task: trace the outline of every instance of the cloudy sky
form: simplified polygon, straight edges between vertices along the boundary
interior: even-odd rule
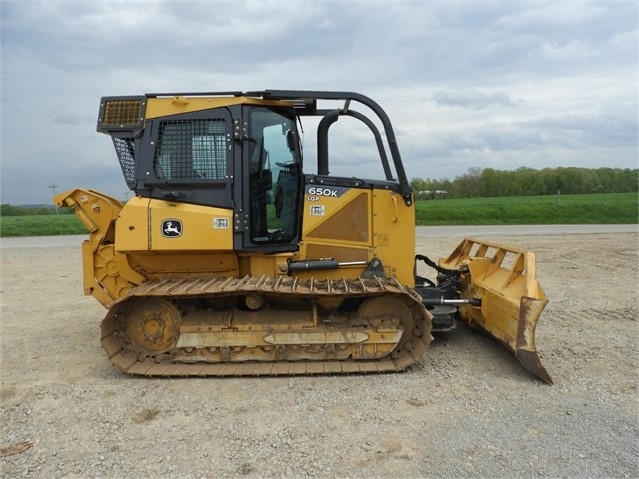
[[[98,189],[124,200],[127,190],[110,139],[95,131],[100,96],[157,92],[287,89],[348,90],[367,94],[383,106],[392,119],[409,178],[453,179],[473,167],[503,169],[557,167],[561,166],[637,168],[637,21],[637,5],[634,0],[580,1],[495,1],[311,0],[199,1],[78,0],[1,0],[2,61],[1,76],[1,202],[14,204],[49,203],[52,192],[75,187]],[[343,140],[339,174],[360,175],[367,161],[359,148],[360,137]]]

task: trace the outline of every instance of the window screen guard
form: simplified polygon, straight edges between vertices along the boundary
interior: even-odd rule
[[[165,120],[160,123],[158,137],[154,157],[154,169],[157,178],[167,180],[224,180],[227,175],[227,138],[225,121],[220,119],[182,119],[180,120]]]
[[[114,145],[122,170],[126,182],[129,187],[133,188],[135,184],[135,170],[134,147],[134,138],[122,138],[113,136],[112,138]]]

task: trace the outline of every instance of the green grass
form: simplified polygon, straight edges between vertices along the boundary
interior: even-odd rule
[[[15,236],[31,236],[54,235],[86,234],[87,230],[80,221],[74,214],[63,214],[59,215],[40,215],[18,216],[6,216],[0,217],[0,236],[4,237]]]
[[[416,224],[421,225],[497,225],[520,224],[637,224],[639,212],[639,197],[637,193],[620,193],[616,194],[548,196],[450,199],[432,200],[421,200],[416,202]],[[10,216],[0,217],[0,236],[25,236],[87,234],[86,230],[76,216],[71,214],[58,215]]]
[[[428,200],[420,200],[416,202],[416,221],[418,225],[498,225],[521,224],[637,224],[639,212],[639,197],[637,193],[619,193],[617,194],[601,194],[546,196],[479,198]]]

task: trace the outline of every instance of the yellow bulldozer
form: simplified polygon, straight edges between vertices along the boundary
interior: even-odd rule
[[[97,130],[111,136],[127,186],[136,194],[125,203],[94,190],[74,189],[54,197],[56,205],[70,208],[90,231],[82,246],[84,291],[109,309],[101,325],[101,343],[109,359],[127,373],[150,376],[211,376],[282,375],[392,371],[403,370],[421,360],[432,339],[432,332],[452,330],[459,321],[485,330],[510,349],[527,369],[544,381],[553,382],[539,360],[534,341],[537,320],[548,300],[536,279],[533,253],[467,238],[447,257],[436,262],[415,251],[415,202],[388,114],[374,101],[363,94],[348,92],[267,90],[252,92],[176,93],[101,98]],[[338,176],[329,174],[332,157],[328,142],[330,126],[343,117],[364,127],[380,167],[377,178]],[[312,124],[316,139],[309,157],[317,161],[304,163],[304,122]],[[417,263],[433,268],[434,280],[417,276]]]

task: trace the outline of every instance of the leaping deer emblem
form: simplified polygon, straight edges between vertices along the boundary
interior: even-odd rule
[[[162,224],[162,232],[163,236],[168,237],[176,237],[182,235],[182,226],[180,220],[164,220]]]

